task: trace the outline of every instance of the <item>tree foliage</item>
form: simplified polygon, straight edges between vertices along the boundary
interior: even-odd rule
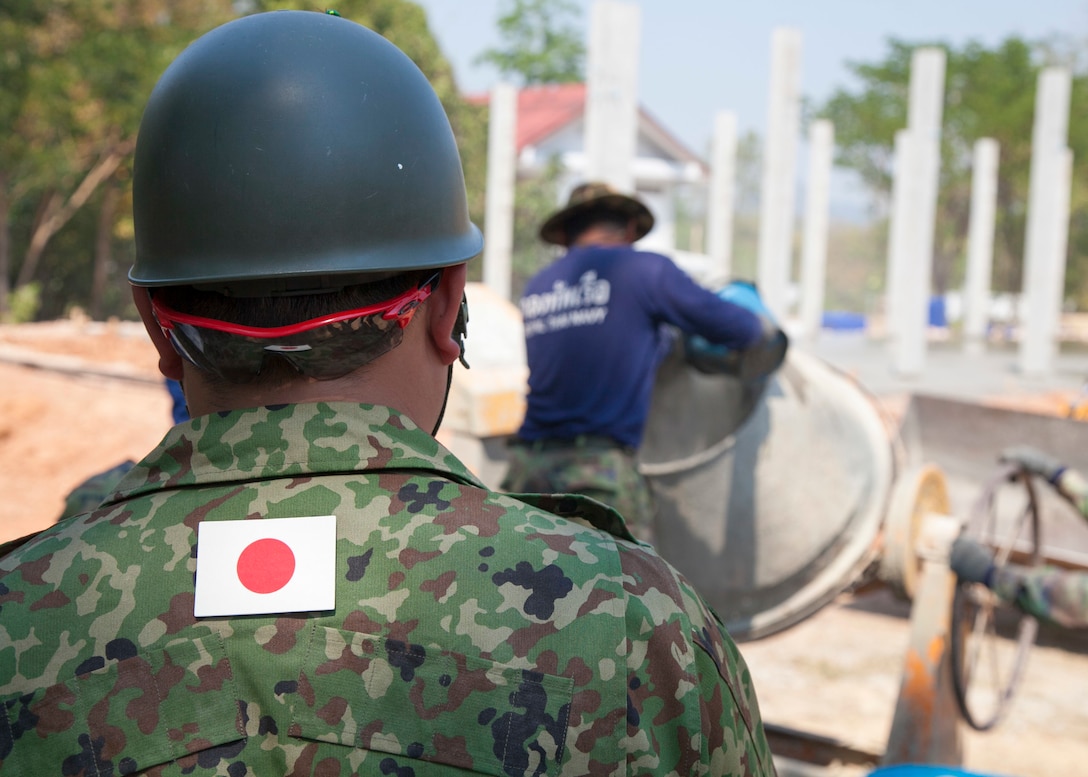
[[[5,0],[0,6],[0,123],[15,130],[0,135],[0,317],[9,311],[9,293],[19,289],[20,315],[25,317],[38,299],[37,318],[61,316],[72,306],[89,307],[97,316],[130,312],[124,274],[133,257],[131,210],[131,160],[140,117],[153,85],[171,61],[197,36],[241,14],[278,9],[315,9],[310,3],[248,0],[59,0],[51,3]],[[445,107],[461,148],[473,217],[478,220],[483,211],[486,141],[483,108],[467,105],[460,96],[451,69],[430,32],[423,9],[408,0],[346,0],[335,6],[340,15],[377,31],[399,46],[426,73]]]
[[[14,72],[15,90],[7,91],[1,111],[14,131],[0,147],[0,232],[10,238],[0,241],[0,314],[6,309],[9,288],[27,286],[47,273],[40,265],[53,238],[107,187],[127,187],[127,172],[143,102],[165,65],[198,33],[232,16],[229,0],[194,0],[186,3],[160,0],[75,0],[40,5],[20,0],[0,7],[0,35],[18,40],[16,48],[6,50],[3,67]],[[85,264],[90,277],[96,240],[93,229],[65,261]],[[48,285],[42,296],[56,302]],[[116,203],[116,195],[106,201]]]
[[[501,46],[486,50],[476,58],[476,62],[494,65],[502,77],[523,87],[553,83],[580,82],[584,80],[585,46],[583,42],[584,32],[573,23],[581,13],[579,7],[569,0],[506,0],[497,23]],[[514,197],[514,229],[512,251],[512,295],[517,298],[528,279],[556,256],[554,247],[541,242],[538,235],[539,226],[556,207],[561,168],[558,157],[547,162],[540,173],[517,181]]]
[[[585,54],[584,35],[580,29],[567,21],[567,17],[577,17],[580,13],[578,6],[569,0],[506,0],[504,10],[497,23],[504,46],[486,50],[477,58],[476,62],[494,65],[503,77],[520,80],[521,85],[576,82],[583,80]]]
[[[859,85],[855,91],[838,90],[815,112],[835,124],[838,164],[855,171],[878,198],[886,202],[890,196],[895,132],[906,127],[911,55],[918,46],[940,46],[946,51],[946,73],[942,136],[942,156],[935,245],[934,282],[940,292],[962,282],[969,211],[973,143],[987,136],[999,142],[998,212],[995,239],[994,290],[1013,291],[1020,289],[1036,86],[1041,66],[1054,62],[1055,48],[1011,37],[992,49],[973,41],[959,48],[936,43],[912,43],[891,39],[885,59],[876,63],[851,63],[850,68]],[[1068,140],[1075,156],[1067,290],[1083,302],[1088,301],[1086,266],[1088,243],[1088,122],[1088,74],[1075,71]]]

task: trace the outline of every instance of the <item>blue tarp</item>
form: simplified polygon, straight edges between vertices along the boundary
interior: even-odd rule
[[[839,331],[849,331],[864,330],[866,327],[866,318],[863,314],[844,311],[827,311],[823,313],[821,324],[821,328]]]
[[[928,316],[928,325],[932,327],[947,327],[948,323],[945,298],[942,296],[934,296],[929,299]]]
[[[968,771],[961,768],[932,765],[921,765],[905,764],[881,767],[869,773],[868,777],[1002,777],[994,774]]]

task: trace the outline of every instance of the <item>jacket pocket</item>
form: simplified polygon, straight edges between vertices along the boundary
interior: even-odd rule
[[[135,773],[179,759],[196,761],[202,751],[244,740],[234,682],[224,647],[217,637],[175,643],[161,650],[138,654],[80,674],[67,682],[0,698],[0,772],[4,775],[79,775],[93,777]]]
[[[298,691],[292,702],[291,736],[376,751],[499,777],[524,774],[558,774],[563,759],[573,687],[572,679],[499,664],[481,658],[338,629],[317,627],[299,677]]]

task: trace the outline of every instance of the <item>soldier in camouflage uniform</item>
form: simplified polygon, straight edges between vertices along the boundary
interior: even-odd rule
[[[459,157],[442,107],[420,71],[385,39],[349,21],[313,12],[281,11],[247,16],[203,35],[171,64],[150,98],[140,129],[133,179],[137,258],[128,278],[165,375],[182,380],[191,415],[131,470],[101,506],[0,550],[0,774],[7,775],[314,775],[774,775],[749,671],[718,618],[678,572],[630,536],[617,512],[576,496],[518,497],[491,492],[435,439],[455,361],[463,354],[465,266],[483,243],[468,214]],[[232,603],[230,586],[212,594],[213,616],[196,616],[207,581],[242,575],[248,548],[222,565],[222,546],[200,544],[207,532],[228,528],[253,537],[285,518],[329,526],[331,602],[318,608],[264,606],[277,589],[245,583],[256,606]],[[268,557],[245,574],[293,572],[293,565]]]
[[[953,542],[950,561],[953,570],[961,580],[985,584],[1002,599],[1014,604],[1033,616],[1071,628],[1088,627],[1088,574],[1047,567],[1027,568],[1011,564],[996,566],[991,551],[973,540],[962,537]],[[1029,447],[1023,446],[1009,449],[1002,453],[1002,461],[1019,466],[1023,470],[1046,480],[1084,516],[1088,518],[1088,482],[1082,474],[1069,468],[1050,455]]]

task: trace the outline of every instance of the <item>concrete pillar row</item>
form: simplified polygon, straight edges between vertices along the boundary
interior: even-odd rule
[[[489,105],[488,159],[485,210],[485,238],[483,260],[483,282],[505,300],[511,299],[511,270],[513,243],[516,164],[517,90],[512,84],[498,83],[492,89]]]
[[[801,266],[801,295],[799,315],[801,335],[806,339],[813,340],[819,335],[824,306],[825,285],[829,230],[830,177],[833,159],[834,128],[831,122],[826,120],[816,120],[811,125],[809,134],[807,188]]]
[[[992,293],[992,273],[999,157],[999,143],[991,138],[981,138],[974,145],[971,195],[967,244],[967,264],[964,291],[964,314],[963,341],[965,349],[972,353],[984,350],[986,339]]]
[[[941,126],[943,115],[946,52],[939,48],[921,47],[912,53],[908,113],[908,164],[904,170],[896,169],[896,175],[906,174],[903,195],[906,199],[901,215],[906,220],[902,227],[893,229],[901,242],[897,259],[900,287],[888,289],[889,297],[896,299],[896,317],[889,321],[892,336],[894,371],[905,377],[917,376],[923,371],[926,357],[929,307],[931,292],[937,194],[939,182]]]
[[[707,214],[707,230],[708,252],[711,264],[710,275],[717,280],[725,281],[730,278],[732,271],[732,252],[735,198],[737,138],[737,117],[735,113],[720,110],[715,117],[712,141],[711,175]]]
[[[592,8],[587,60],[587,83],[584,137],[584,146],[587,162],[586,179],[606,182],[625,192],[632,192],[635,187],[633,171],[637,139],[637,104],[638,57],[640,41],[640,10],[638,6],[616,0],[596,0]]]
[[[776,28],[772,33],[772,53],[767,125],[763,158],[757,265],[757,282],[764,302],[772,313],[782,321],[787,317],[795,212],[796,155],[800,128],[800,84],[802,36],[799,30],[791,28]]]
[[[1064,67],[1048,67],[1039,74],[1036,97],[1023,273],[1019,366],[1025,375],[1045,375],[1051,373],[1056,352],[1064,282],[1068,229],[1072,155],[1067,145],[1071,84],[1071,73]]]

